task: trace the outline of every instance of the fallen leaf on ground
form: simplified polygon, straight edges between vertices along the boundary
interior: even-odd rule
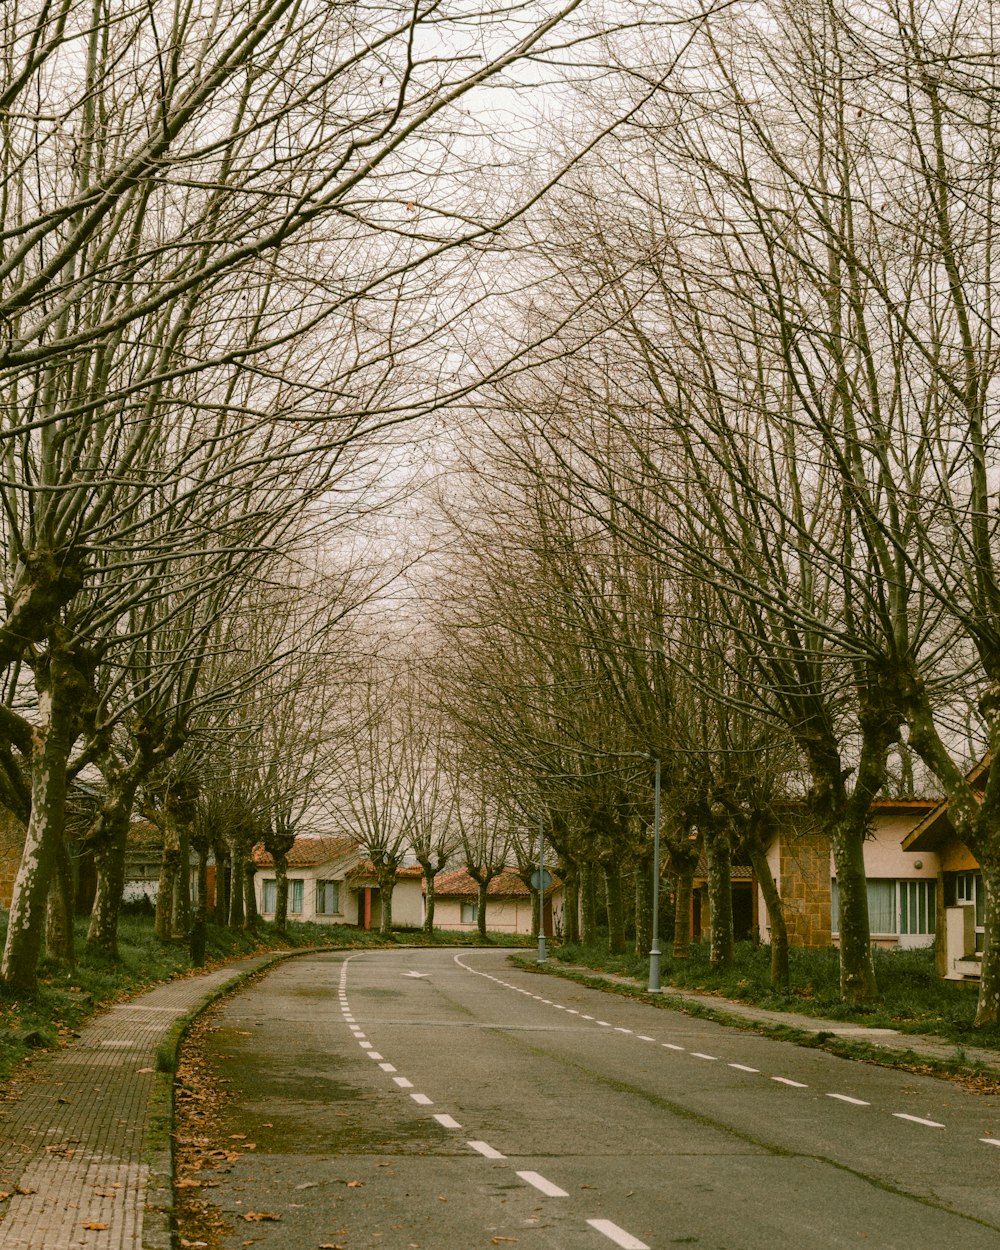
[[[137,1070],[137,1073],[142,1074],[147,1074],[152,1073],[156,1070],[152,1067],[144,1067]],[[205,1243],[196,1243],[199,1244],[207,1244]]]
[[[62,1104],[70,1104],[72,1100],[64,1096],[61,1096],[56,1099],[57,1103]]]
[[[193,1178],[183,1178],[176,1181],[177,1188],[201,1188],[202,1182]]]
[[[181,1237],[179,1245],[182,1247],[187,1248],[200,1248],[207,1247],[208,1243],[203,1241],[189,1240]]]
[[[517,1238],[498,1236],[491,1237],[491,1244],[499,1244],[503,1242],[518,1242]]]
[[[246,1213],[243,1217],[245,1221],[249,1222],[272,1221],[280,1221],[282,1217],[278,1214],[270,1212],[256,1212],[252,1211]]]
[[[94,1192],[96,1196],[105,1197],[110,1197],[115,1196],[115,1191],[112,1189],[104,1188],[95,1188]]]
[[[105,1230],[109,1228],[108,1224],[103,1222],[92,1220],[82,1221],[82,1228],[90,1230]]]
[[[28,1196],[37,1193],[36,1189],[19,1185],[17,1185],[13,1188],[15,1193],[22,1196]]]
[[[347,1187],[352,1188],[358,1188],[364,1186],[364,1182],[357,1180],[353,1180],[346,1182]]]
[[[0,1191],[0,1202],[7,1200],[11,1195],[11,1191]]]
[[[228,1140],[245,1140],[248,1134],[239,1133],[234,1134],[230,1134]]]

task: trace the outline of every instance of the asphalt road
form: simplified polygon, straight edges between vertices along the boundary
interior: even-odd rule
[[[678,1244],[720,1250],[830,1250],[867,1245],[885,1250],[997,1249],[1000,1239],[1000,1100],[942,1080],[884,1069],[781,1043],[508,966],[502,951],[402,950],[292,959],[218,1009],[206,1051],[229,1096],[222,1126],[240,1155],[217,1174],[210,1195],[236,1231],[223,1245],[299,1250],[322,1246],[358,1250],[472,1250],[493,1245],[528,1250],[657,1250]]]

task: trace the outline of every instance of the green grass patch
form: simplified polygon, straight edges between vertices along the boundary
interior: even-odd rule
[[[969,987],[937,977],[932,950],[875,950],[873,954],[880,995],[878,1003],[863,1007],[849,1006],[839,999],[839,956],[836,949],[790,951],[790,992],[778,992],[770,983],[770,949],[764,946],[738,942],[733,968],[715,970],[710,965],[708,943],[695,942],[688,960],[677,960],[668,952],[661,957],[661,984],[741,1001],[771,1010],[793,1012],[831,1020],[940,1036],[956,1044],[988,1044],[998,1039],[973,1028],[977,994]],[[599,943],[555,946],[546,953],[556,961],[633,978],[645,985],[648,974],[648,956],[610,955]]]

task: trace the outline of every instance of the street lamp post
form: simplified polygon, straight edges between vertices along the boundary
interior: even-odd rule
[[[648,991],[654,993],[661,992],[660,973],[659,920],[660,836],[661,761],[658,756],[655,760],[654,800],[654,839],[652,913],[652,937],[649,958],[649,968]]]

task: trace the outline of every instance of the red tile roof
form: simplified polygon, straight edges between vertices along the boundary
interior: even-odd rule
[[[435,897],[447,896],[476,898],[480,889],[465,867],[440,875],[435,880]],[[507,868],[491,880],[487,889],[487,897],[530,897],[532,890],[522,881],[515,868]],[[557,878],[553,878],[551,888],[560,884]]]
[[[358,841],[352,837],[320,836],[297,838],[287,856],[288,866],[296,868],[314,867],[346,856],[358,850]],[[253,861],[256,867],[273,867],[273,857],[259,844],[253,848]]]
[[[348,879],[353,880],[375,878],[375,869],[371,859],[364,859],[352,868],[347,874]],[[405,865],[398,867],[395,874],[396,880],[417,879],[423,878],[423,871],[419,864]]]

